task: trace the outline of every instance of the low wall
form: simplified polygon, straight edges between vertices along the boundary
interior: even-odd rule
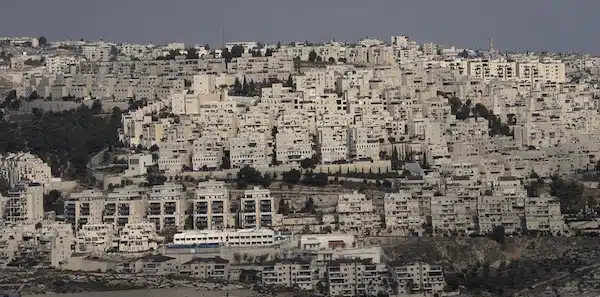
[[[95,100],[84,100],[80,102],[70,101],[53,100],[49,101],[41,100],[36,100],[30,101],[22,100],[19,110],[21,111],[30,112],[35,108],[46,111],[53,111],[57,112],[66,110],[75,109],[83,104],[89,107],[91,107],[94,101]],[[101,100],[103,113],[104,112],[110,113],[114,107],[118,107],[122,110],[126,110],[129,106],[128,102],[108,100]]]
[[[372,161],[357,162],[345,164],[320,164],[315,167],[314,172],[319,173],[335,174],[337,172],[346,173],[350,172],[375,173],[385,173],[391,171],[391,161],[389,160]],[[183,176],[181,177],[187,176],[195,178],[211,178],[218,179],[235,178],[239,169],[227,169],[229,170],[209,171],[189,171],[178,173],[166,173],[165,176]],[[262,173],[275,173],[280,174],[295,169],[302,171],[307,171],[296,165],[281,165],[277,166],[261,166],[253,167]]]

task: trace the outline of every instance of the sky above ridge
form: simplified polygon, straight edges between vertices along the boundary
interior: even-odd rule
[[[261,41],[266,43],[287,42],[294,40],[327,41],[332,39],[354,41],[362,37],[374,37],[388,41],[391,35],[406,35],[419,42],[433,41],[440,44],[474,48],[488,48],[489,38],[493,38],[495,47],[500,50],[573,51],[600,54],[600,39],[597,32],[600,27],[600,0],[411,0],[213,0],[0,0],[0,36],[45,36],[50,40],[83,38],[87,40],[102,39],[123,42],[154,43],[158,44],[177,41],[189,44],[208,43],[215,47],[221,43],[221,31],[225,41]]]

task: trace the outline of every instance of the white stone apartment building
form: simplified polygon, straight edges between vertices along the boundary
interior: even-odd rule
[[[337,208],[339,219],[340,230],[360,232],[369,232],[380,226],[380,220],[377,214],[374,213],[374,208],[372,198],[367,198],[365,194],[360,194],[356,191],[349,194],[340,194],[338,199]]]
[[[230,222],[232,218],[230,210],[230,201],[229,192],[223,181],[208,181],[199,183],[195,191],[195,196],[193,202],[193,227],[197,230],[223,230],[230,226]]]
[[[117,233],[118,233],[113,224],[102,224],[104,223],[94,224],[90,223],[82,226],[77,232],[77,236],[75,248],[75,251],[79,253],[98,254],[102,254],[110,250],[118,248],[118,238]]]
[[[353,159],[358,160],[364,160],[368,159],[375,160],[379,160],[380,146],[380,139],[378,134],[374,133],[374,129],[367,127],[350,127],[348,130],[348,138],[350,154]]]
[[[0,228],[0,267],[4,268],[8,264],[15,258],[18,247],[19,242],[22,237],[21,233],[22,233],[27,225],[16,225],[6,226],[6,225]]]
[[[261,280],[263,284],[284,286],[289,287],[297,287],[306,290],[313,290],[314,288],[315,277],[313,272],[314,270],[309,260],[305,260],[298,258],[294,259],[285,259],[266,264],[263,268],[261,274]]]
[[[46,72],[53,74],[65,74],[71,72],[71,67],[75,66],[81,61],[77,58],[72,56],[67,56],[57,55],[59,56],[46,57]]]
[[[400,261],[397,261],[388,263],[388,269],[394,282],[398,287],[393,289],[400,295],[411,294],[417,294],[427,296],[433,296],[433,294],[444,292],[443,291],[446,284],[442,267],[438,265],[431,265],[424,263],[407,263]]]
[[[450,142],[453,143],[472,141],[489,138],[488,131],[488,122],[486,119],[478,117],[472,117],[462,121],[458,120],[454,123],[450,123]]]
[[[240,200],[240,211],[238,216],[241,228],[268,228],[273,226],[276,213],[274,202],[274,200],[269,189],[261,189],[258,187],[254,187],[253,189],[244,191],[244,195]]]
[[[155,164],[152,154],[143,154],[132,154],[127,157],[128,161],[128,166],[127,170],[123,174],[126,176],[141,176],[147,174],[147,167],[151,166]]]
[[[409,191],[401,191],[397,193],[386,193],[384,197],[384,203],[385,225],[388,230],[403,235],[408,235],[413,232],[418,232],[422,230],[422,226],[426,223],[426,217],[421,215],[421,210],[422,204],[417,197],[414,197]]]
[[[220,279],[229,280],[230,272],[230,267],[229,260],[223,259],[219,257],[213,258],[194,258],[191,260],[180,265],[179,268],[179,274],[182,275],[188,275],[188,276],[200,279]]]
[[[231,101],[223,101],[221,102],[209,102],[201,104],[200,111],[200,115],[203,137],[207,137],[215,139],[217,145],[223,146],[225,148],[229,148],[231,138],[235,137],[237,132],[237,118],[238,110],[235,102]]]
[[[471,204],[465,198],[454,195],[448,195],[444,196],[435,196],[431,198],[431,217],[433,230],[435,234],[441,234],[457,232],[467,234],[474,232],[476,227],[474,223],[470,208]]]
[[[502,226],[507,234],[511,234],[515,232],[521,231],[521,220],[523,207],[519,208],[509,198],[502,196],[493,196],[483,195],[478,198],[477,206],[478,218],[478,229],[479,234],[489,234],[497,227]]]
[[[387,276],[387,267],[383,264],[374,264],[370,259],[366,260],[350,259],[339,259],[334,261],[329,262],[326,267],[325,277],[327,281],[326,287],[328,290],[328,296],[375,296],[380,293],[391,293],[390,283]],[[386,280],[388,285],[383,281]]]
[[[230,139],[230,163],[232,168],[240,168],[247,165],[252,166],[265,166],[270,164],[270,156],[272,153],[272,149],[268,146],[266,134],[262,133],[244,133]]]
[[[110,223],[116,225],[118,229],[124,227],[126,224],[139,223],[144,221],[146,217],[147,193],[146,189],[133,186],[127,186],[124,188],[117,188],[112,192],[108,194],[104,202],[103,223]],[[156,229],[155,225],[152,226]]]
[[[164,239],[156,234],[156,227],[154,223],[144,222],[138,223],[126,223],[119,233],[119,252],[134,253],[144,252],[156,250],[158,247],[158,243],[164,241]]]
[[[24,181],[35,182],[42,184],[45,184],[49,182],[51,177],[51,168],[39,158],[29,153],[20,152],[18,153],[8,153],[10,154],[0,156],[0,178],[6,179],[11,187]]]
[[[154,186],[149,190],[148,207],[146,219],[150,222],[156,224],[156,231],[171,230],[183,230],[186,222],[187,217],[188,203],[186,197],[186,193],[182,184],[165,183],[167,184]]]
[[[527,197],[525,200],[525,223],[527,231],[534,231],[545,232],[553,234],[558,234],[565,231],[565,221],[560,209],[560,203],[557,198],[546,195],[542,195],[539,197]]]
[[[82,53],[85,58],[89,61],[109,61],[111,56],[111,45],[104,43],[99,43],[95,44],[87,44],[82,46]]]
[[[347,129],[342,127],[320,127],[318,130],[318,136],[321,159],[322,163],[326,164],[348,160],[350,152],[348,145],[348,136]]]
[[[72,245],[76,242],[70,225],[56,222],[42,222],[41,226],[31,223],[15,227],[22,229],[18,232],[14,234],[19,237],[14,237],[17,243],[16,248],[11,261],[15,265],[24,265],[27,263],[37,265],[44,267],[52,267],[57,268],[71,257],[72,251]]]
[[[44,216],[43,199],[43,186],[37,183],[33,183],[29,184],[19,184],[9,191],[6,197],[0,196],[0,208],[0,214],[5,221],[12,222],[17,222],[34,223],[42,220]]]
[[[100,224],[103,220],[103,214],[105,206],[106,195],[104,192],[97,190],[85,190],[79,193],[70,193],[64,204],[64,208],[65,222],[72,226],[73,230],[77,231],[87,224]]]
[[[304,129],[300,127],[296,127],[295,129],[290,128],[276,134],[275,140],[276,160],[278,164],[297,164],[304,159],[309,159],[314,155],[313,143],[308,130]]]
[[[192,170],[197,171],[210,170],[221,169],[224,154],[223,151],[223,147],[218,145],[215,139],[203,137],[194,140],[193,144],[192,153]]]
[[[249,54],[245,54],[241,57],[232,59],[230,63],[228,63],[227,68],[228,72],[234,74],[242,82],[245,78],[248,83],[253,80],[256,83],[260,83],[271,78],[276,78],[282,81],[286,80],[294,70],[294,64],[292,58],[287,56],[253,57]]]

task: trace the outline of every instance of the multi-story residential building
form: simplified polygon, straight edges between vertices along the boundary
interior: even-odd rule
[[[74,230],[78,230],[87,224],[98,224],[102,223],[103,219],[104,210],[106,195],[104,192],[97,190],[85,190],[80,193],[70,193],[64,204],[64,209],[65,223],[71,224],[71,225]]]
[[[163,241],[165,239],[157,235],[156,230],[156,225],[153,223],[140,222],[142,223],[126,223],[119,233],[119,242],[118,246],[119,252],[145,252],[155,250],[158,248],[158,243]]]
[[[247,165],[254,166],[269,165],[271,160],[268,156],[273,153],[268,146],[265,134],[259,133],[245,133],[245,135],[240,135],[229,140],[230,146],[230,163],[232,168],[240,168]]]
[[[307,130],[299,127],[293,130],[287,129],[283,132],[276,133],[275,147],[276,151],[276,160],[278,164],[297,164],[304,159],[309,159],[314,155],[313,144],[309,134]]]
[[[126,224],[139,223],[144,222],[146,215],[147,193],[146,189],[140,188],[133,186],[128,186],[124,188],[117,188],[112,192],[108,194],[104,204],[103,219],[103,223],[111,223],[120,228],[124,227]],[[155,224],[154,227],[156,229]]]
[[[502,226],[507,234],[511,234],[515,232],[521,231],[521,221],[522,211],[518,211],[518,205],[512,202],[511,199],[503,196],[491,196],[483,195],[478,198],[477,206],[479,234],[490,234],[494,229],[496,227]]]
[[[374,129],[367,127],[351,127],[348,131],[348,138],[350,154],[355,160],[379,160],[380,148],[380,140],[379,135],[373,133]]]
[[[6,197],[0,196],[0,214],[5,221],[12,222],[20,222],[33,223],[42,220],[44,216],[43,191],[43,186],[38,183],[32,183],[30,184],[19,184],[9,191]]]
[[[11,187],[22,182],[36,182],[41,184],[45,184],[49,182],[51,177],[51,168],[39,158],[29,153],[22,153],[8,153],[10,154],[0,156],[0,178],[6,179]]]
[[[42,222],[41,227],[39,223],[25,225],[18,239],[17,249],[11,262],[15,266],[28,265],[47,267],[57,267],[69,259],[72,253],[72,246],[76,242],[70,225],[54,222]]]
[[[82,46],[82,53],[85,58],[89,61],[109,61],[111,56],[111,50],[112,48],[110,44],[100,42],[96,44],[88,44]]]
[[[412,294],[416,294],[428,296],[438,293],[443,292],[446,283],[444,277],[442,267],[438,265],[431,265],[424,263],[406,263],[401,261],[388,263],[388,269],[394,282],[397,287],[393,289],[398,295]]]
[[[207,229],[209,230],[224,229],[230,226],[231,215],[230,208],[230,201],[229,192],[224,182],[218,181],[209,181],[199,183],[195,191],[195,196],[192,202],[193,206],[193,225],[194,229],[201,230]]]
[[[407,235],[412,233],[421,231],[423,226],[426,222],[426,217],[421,215],[421,208],[423,203],[416,197],[413,197],[411,192],[401,191],[398,193],[387,193],[384,197],[384,203],[385,225],[387,229],[392,232],[399,232],[399,234]]]
[[[241,228],[260,228],[273,226],[274,222],[275,210],[274,199],[271,195],[270,191],[266,189],[261,189],[258,187],[254,187],[253,189],[244,191],[244,195],[240,200],[240,211],[238,215]]]
[[[348,144],[347,131],[345,127],[323,127],[319,129],[318,134],[319,146],[322,162],[326,164],[340,161],[344,161],[348,159],[350,155]]]
[[[315,277],[313,268],[310,261],[297,258],[295,259],[287,259],[271,262],[273,263],[265,263],[261,275],[262,283],[270,285],[278,285],[290,287],[297,287],[306,290],[314,290],[314,281]]]
[[[473,216],[470,212],[470,204],[465,198],[453,195],[448,195],[444,196],[433,196],[431,199],[431,217],[433,230],[435,234],[444,234],[450,232],[461,232],[465,234],[469,234],[475,231],[475,225]]]
[[[70,73],[71,67],[75,67],[80,60],[78,58],[71,56],[67,56],[57,55],[59,56],[46,57],[46,72],[53,74],[63,74]]]
[[[353,296],[376,295],[380,293],[387,293],[391,292],[391,284],[388,280],[387,273],[388,275],[386,264],[375,264],[370,260],[338,259],[327,264],[325,276],[327,281],[328,296]]]
[[[565,221],[560,209],[560,203],[557,198],[546,195],[542,195],[539,197],[527,197],[525,200],[525,221],[526,229],[530,231],[534,231],[547,232],[553,234],[559,234],[565,230]]]
[[[118,246],[118,242],[117,231],[114,225],[101,223],[97,224],[93,223],[89,223],[82,226],[77,232],[77,237],[75,247],[75,251],[79,253],[102,254],[110,250],[117,250]]]
[[[192,159],[192,169],[195,171],[213,170],[220,169],[221,167],[224,155],[222,146],[217,145],[216,140],[207,138],[201,138],[194,140],[193,144]]]
[[[213,258],[195,258],[180,265],[179,270],[179,274],[201,279],[218,279],[229,280],[230,272],[230,265],[229,260],[223,259],[219,257]]]
[[[340,194],[338,200],[337,207],[337,211],[339,218],[340,229],[349,231],[351,230],[355,231],[368,232],[372,231],[380,226],[380,219],[374,212],[374,208],[372,199],[365,196],[365,194],[360,194],[356,191],[350,194]]]
[[[147,216],[146,217],[148,221],[156,224],[156,228],[158,231],[167,230],[181,230],[184,228],[188,214],[188,204],[186,198],[186,194],[182,184],[176,184],[168,183],[166,184],[153,186],[149,192]]]

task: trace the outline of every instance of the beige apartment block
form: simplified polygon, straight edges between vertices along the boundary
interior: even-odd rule
[[[244,191],[244,195],[241,199],[240,203],[241,209],[239,214],[240,226],[243,228],[267,228],[274,225],[274,217],[276,214],[274,200],[269,189],[262,189],[256,186],[252,189]]]
[[[30,184],[17,184],[13,189],[9,191],[6,197],[0,196],[0,206],[3,208],[0,212],[2,215],[3,219],[9,222],[17,222],[34,223],[42,220],[44,216],[43,201],[43,186],[37,183],[32,183]]]
[[[199,183],[195,191],[195,196],[192,202],[193,206],[193,225],[195,230],[222,230],[230,227],[230,221],[232,217],[230,210],[230,199],[229,192],[224,182],[218,181],[209,181]]]
[[[311,265],[310,261],[298,258],[296,259],[287,259],[271,262],[273,263],[265,263],[265,266],[262,271],[261,278],[263,284],[272,285],[277,285],[289,287],[297,287],[306,290],[313,290],[315,282],[314,269]]]
[[[182,230],[184,229],[187,216],[188,204],[183,186],[182,184],[165,183],[167,184],[154,186],[149,190],[147,217],[146,217],[149,222],[156,224],[156,231],[171,230]]]
[[[97,190],[85,190],[79,193],[70,193],[64,204],[65,223],[71,224],[74,230],[78,230],[87,224],[98,224],[102,223],[106,196],[104,192]]]
[[[374,213],[374,208],[372,199],[364,194],[360,194],[356,191],[350,194],[340,194],[338,199],[337,210],[339,221],[340,230],[359,232],[367,232],[372,231],[380,226],[380,217]]]
[[[146,189],[133,186],[128,186],[124,188],[117,188],[112,192],[108,193],[107,197],[104,203],[103,223],[108,223],[115,224],[118,228],[122,228],[127,224],[140,223],[144,221],[146,217],[147,193]]]

